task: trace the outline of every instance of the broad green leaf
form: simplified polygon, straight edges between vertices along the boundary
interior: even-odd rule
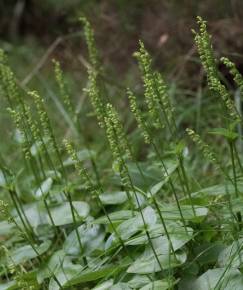
[[[159,262],[159,264],[155,256],[150,253],[147,255],[145,251],[145,254],[139,258],[129,267],[127,271],[128,273],[145,274],[150,274],[164,270],[170,269],[171,268],[178,267],[182,264],[185,263],[187,256],[185,252],[177,253],[175,258],[174,255],[165,254],[161,254],[157,255]]]
[[[234,241],[230,246],[229,246],[220,253],[218,259],[218,263],[220,267],[226,267],[230,265],[231,268],[241,268],[243,264],[243,239],[242,239]]]
[[[61,267],[60,266],[56,272],[55,270],[55,275],[61,286],[65,286],[73,277],[77,275],[77,273],[81,272],[83,268],[81,265],[71,263],[71,262],[63,264]],[[57,282],[56,283],[55,279],[51,278],[49,285],[49,289],[52,290],[57,290],[61,289]]]
[[[214,128],[216,129],[211,129],[209,133],[212,134],[222,136],[229,140],[229,141],[233,141],[237,139],[239,137],[238,133],[235,132],[231,130],[224,128]]]
[[[52,208],[50,210],[53,221],[56,226],[60,226],[73,223],[73,219],[70,205],[68,202],[64,202],[64,203],[56,207]],[[72,203],[75,210],[75,216],[77,220],[82,220],[86,218],[88,216],[90,209],[89,205],[85,202],[77,201],[73,201]],[[48,220],[51,225],[51,222],[49,218],[48,216]]]
[[[97,268],[88,269],[81,272],[71,279],[68,284],[69,286],[91,281],[94,281],[104,277],[107,277],[114,276],[116,272],[118,272],[123,269],[127,267],[127,263],[121,263],[117,264],[113,264],[100,267],[96,269]]]
[[[231,198],[230,205],[228,201],[222,203],[222,207],[219,209],[219,213],[224,219],[228,221],[228,220],[232,218],[232,212],[235,213],[239,212],[239,213],[243,214],[242,207],[243,209],[243,198],[241,197],[237,198]]]
[[[173,285],[172,281],[170,284],[167,280],[157,280],[152,282],[151,282],[144,286],[145,287],[140,288],[140,290],[164,290],[171,289],[169,288]]]
[[[179,249],[191,239],[193,238],[193,231],[191,228],[187,227],[187,232],[186,232],[184,227],[178,222],[175,222],[171,223],[167,223],[166,228],[169,233],[172,243],[175,249]],[[151,239],[159,238],[160,237],[164,239],[163,243],[168,246],[168,239],[167,239],[165,234],[165,230],[162,224],[155,224],[148,229],[149,234]],[[135,236],[128,240],[125,244],[128,245],[135,245],[146,244],[148,243],[148,239],[145,231],[143,231],[143,232]]]
[[[156,272],[160,272],[162,267],[163,270],[175,267],[177,267],[185,262],[187,256],[185,252],[177,252],[175,256],[171,253],[168,240],[164,237],[158,237],[160,238],[153,239],[152,242],[154,250],[152,249],[150,244],[147,245],[143,254],[136,259],[127,270],[128,273],[144,274],[148,274]],[[176,240],[175,243],[177,245],[176,249],[181,247],[185,241]],[[154,251],[156,252],[157,257],[156,259]]]
[[[100,249],[102,250],[104,247],[104,243],[105,233],[103,229],[100,225],[88,225],[84,224],[77,228],[79,235],[84,251],[84,253],[86,256],[91,254],[94,251]],[[72,255],[76,255],[80,253],[80,248],[78,240],[75,229],[69,235],[66,239],[63,245],[63,248],[67,254]]]
[[[0,170],[0,187],[4,187],[6,184],[6,182],[4,174],[2,170]]]
[[[19,286],[18,286],[16,281],[12,281],[2,284],[0,284],[0,290],[11,290],[18,289]]]
[[[199,190],[199,191],[192,193],[192,195],[193,197],[202,196],[214,197],[219,196],[223,196],[227,194],[229,194],[231,195],[235,193],[235,188],[233,184],[231,183],[227,183],[225,184],[220,184],[205,188]],[[243,183],[242,179],[237,182],[237,186],[240,193],[243,193]]]
[[[199,222],[208,214],[208,210],[206,207],[198,206],[194,205],[195,215],[194,214],[193,210],[191,205],[181,205],[180,207],[182,212],[183,218],[186,220],[195,222]],[[181,219],[181,215],[179,210],[177,206],[175,205],[168,205],[166,206],[164,205],[160,206],[160,207],[163,218],[167,220],[179,220]]]
[[[40,225],[42,224],[46,224],[48,223],[47,219],[47,215],[46,212],[39,202],[34,202],[36,203],[31,203],[25,206],[24,208],[25,214],[29,222],[33,228],[35,228]],[[13,215],[18,217],[15,218],[15,219],[19,226],[23,227],[22,223],[16,211],[14,211]]]
[[[122,240],[126,240],[138,232],[144,230],[145,226],[148,227],[148,228],[156,223],[157,219],[155,212],[152,207],[149,206],[142,210],[142,216],[140,212],[136,213],[136,216],[130,219],[123,222],[118,226],[116,230],[118,234]],[[116,240],[116,237],[113,233],[113,237],[109,240],[108,240],[106,244],[106,248],[110,246],[112,246],[111,245],[110,241]],[[145,225],[144,225],[144,221],[145,221]]]
[[[204,265],[211,264],[217,262],[219,255],[225,248],[225,247],[222,243],[218,242],[214,242],[216,243],[204,243],[195,248],[194,251],[196,258],[196,263],[197,261],[200,265]]]
[[[109,218],[110,218],[112,222],[117,223],[124,222],[122,221],[127,220],[133,217],[133,212],[130,210],[120,210],[122,211],[118,211],[111,213],[109,213]],[[94,224],[108,224],[110,223],[108,218],[106,217],[108,216],[103,216],[93,221]]]
[[[11,232],[12,234],[15,229],[16,231],[16,229],[13,223],[10,223],[6,221],[1,221],[0,224],[0,236],[7,236],[11,234]]]
[[[150,191],[148,192],[148,196],[152,195],[153,196],[155,195],[160,191],[164,184],[166,184],[166,183],[169,179],[168,177],[166,178],[158,183],[157,183],[151,187]]]
[[[104,282],[93,288],[91,289],[94,290],[106,290],[110,289],[110,288],[113,284],[113,279],[111,279],[109,280]]]
[[[37,199],[42,198],[46,197],[47,192],[48,194],[52,186],[53,182],[52,178],[48,177],[40,186],[35,192],[34,195]]]
[[[139,289],[145,285],[151,282],[151,281],[147,275],[134,275],[134,276],[130,281],[129,279],[128,283],[131,288],[139,288]]]
[[[243,290],[243,276],[239,270],[233,269],[220,268],[216,268],[216,269],[209,270],[203,274],[194,282],[192,287],[191,290]]]
[[[124,283],[120,282],[121,283],[118,283],[110,287],[109,290],[130,290],[133,289],[129,287],[128,283]]]
[[[121,204],[125,202],[127,199],[127,197],[126,192],[122,191],[118,191],[116,192],[106,192],[102,194],[99,195],[99,196],[101,200],[104,205]]]
[[[4,167],[0,167],[2,168],[0,171],[0,188],[3,187],[3,188],[9,186],[10,184],[14,184],[16,181],[16,175],[14,175],[12,171],[9,169]],[[22,168],[17,174],[18,175],[22,172]]]
[[[194,289],[192,287],[195,282],[196,278],[196,276],[195,275],[185,274],[183,272],[183,277],[181,279],[178,284],[178,290],[190,290]]]
[[[135,209],[139,209],[139,207],[143,208],[145,204],[146,200],[145,202],[145,197],[139,192],[135,191],[137,192],[131,192],[131,194],[132,200],[135,206]]]
[[[63,250],[59,250],[52,255],[48,261],[48,262],[43,265],[42,266],[37,273],[37,279],[39,283],[42,283],[44,279],[50,278],[52,275],[54,273],[64,264],[67,259],[68,259],[68,263],[70,261]]]
[[[41,255],[46,252],[49,248],[51,244],[51,240],[47,240],[44,242],[39,246],[35,246],[36,248],[36,252],[30,245],[26,245],[16,249],[10,252],[10,256],[9,263],[21,264],[31,259],[35,258],[40,255]]]
[[[127,193],[123,191],[119,191],[117,192],[106,192],[102,194],[99,196],[103,204],[106,205],[121,204],[127,201],[128,199]],[[141,193],[137,192],[129,192],[130,195],[134,204],[135,204],[135,208],[138,208],[138,202],[141,207],[142,207],[145,201],[145,199],[143,195]]]
[[[168,176],[172,174],[175,170],[179,164],[175,161],[170,159],[164,160],[164,161],[167,171],[166,173],[160,163],[159,161],[158,164],[154,163],[151,166],[151,163],[139,163],[139,164],[140,170],[138,167],[137,164],[133,163],[129,163],[128,166],[129,172],[132,179],[133,184],[138,187],[147,190],[154,184],[163,178],[167,179]],[[141,175],[140,169],[143,173]]]

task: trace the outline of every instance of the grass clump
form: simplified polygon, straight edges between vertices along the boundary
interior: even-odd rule
[[[60,137],[56,132],[52,116],[57,113],[48,111],[48,102],[37,92],[21,88],[8,64],[6,55],[0,51],[0,69],[2,96],[6,97],[7,109],[19,135],[15,149],[18,153],[16,160],[0,154],[0,212],[1,216],[0,231],[1,254],[0,261],[0,288],[5,289],[176,289],[180,290],[193,289],[243,289],[242,258],[242,212],[243,198],[242,159],[239,148],[239,141],[242,137],[237,129],[242,122],[241,113],[237,109],[226,86],[221,80],[205,21],[198,17],[199,32],[194,32],[200,59],[207,75],[208,86],[218,103],[222,127],[208,129],[209,133],[215,135],[223,145],[227,160],[218,155],[213,145],[207,144],[200,135],[190,128],[182,131],[168,87],[160,72],[153,69],[152,60],[143,43],[139,41],[139,50],[135,53],[143,82],[145,103],[140,106],[138,93],[130,89],[124,90],[125,102],[129,99],[130,109],[134,119],[132,125],[118,114],[104,79],[105,72],[98,55],[91,26],[83,16],[84,31],[89,53],[88,83],[84,92],[88,95],[103,137],[98,144],[87,139],[85,123],[91,122],[92,114],[81,116],[72,99],[59,62],[54,60],[54,71],[60,97],[59,101],[68,116],[74,130]],[[203,187],[203,181],[190,168],[192,161],[188,150],[204,156],[203,163],[208,164],[220,175],[220,183],[215,185],[213,173],[211,187]],[[241,92],[242,86],[242,77],[233,63],[225,58],[220,59],[229,69]],[[188,143],[192,140],[196,147]]]

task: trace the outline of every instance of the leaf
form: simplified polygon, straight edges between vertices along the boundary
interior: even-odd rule
[[[218,242],[214,242],[216,243],[204,243],[200,245],[194,249],[194,252],[197,258],[196,261],[198,263],[201,265],[205,265],[210,264],[217,262],[219,255],[225,248],[225,247],[222,243]]]
[[[0,290],[9,290],[18,289],[19,286],[17,285],[16,281],[12,281],[2,284],[0,284]]]
[[[62,250],[58,250],[60,251],[57,251],[52,255],[48,261],[48,262],[43,265],[42,266],[37,273],[37,280],[39,283],[40,284],[45,280],[43,279],[51,278],[52,275],[64,264],[66,259],[68,259],[66,256],[65,252]]]
[[[227,270],[226,268],[217,268],[215,269],[209,270],[200,276],[193,284],[191,290],[213,290],[211,289],[218,290],[243,290],[243,276],[240,271],[235,269],[231,269]]]
[[[186,220],[195,222],[199,222],[208,214],[208,210],[206,207],[198,206],[194,205],[195,212],[195,216],[191,205],[181,205],[180,207],[182,212],[183,218]],[[177,205],[171,205],[163,206],[165,205],[161,206],[160,205],[161,212],[164,219],[169,220],[179,220],[181,219],[181,215]]]
[[[173,283],[170,283],[166,280],[156,280],[158,281],[154,281],[149,283],[140,289],[141,290],[166,290],[170,288]]]
[[[71,210],[70,205],[68,202],[63,202],[63,204],[53,208],[51,208],[50,212],[55,225],[60,226],[73,223],[73,219]],[[75,216],[77,220],[83,220],[88,216],[90,209],[89,205],[85,202],[77,201],[73,201],[72,203],[75,210]],[[51,225],[51,222],[49,218],[48,216],[48,220]]]
[[[36,246],[36,251],[33,249],[31,245],[26,245],[24,246],[11,251],[10,254],[10,256],[9,263],[21,264],[31,259],[35,258],[40,255],[41,255],[47,251],[51,245],[51,241],[49,240],[47,240],[40,245],[41,246]]]
[[[36,203],[31,203],[25,206],[24,209],[25,214],[29,222],[33,228],[38,228],[36,227],[42,224],[47,224],[47,215],[45,211],[41,207],[39,202],[34,202]],[[15,220],[20,227],[23,227],[23,225],[16,211],[17,210],[14,210],[13,215],[16,216]]]
[[[191,228],[187,227],[187,233],[185,230],[184,226],[183,226],[178,222],[174,222],[172,223],[167,223],[166,228],[169,233],[172,243],[175,249],[178,249],[188,242],[193,236],[193,231]],[[168,241],[165,235],[165,230],[162,224],[155,224],[148,229],[149,234],[151,239],[162,237],[166,240],[162,241],[167,245],[168,245]],[[148,242],[148,238],[145,231],[144,231],[136,236],[135,236],[128,240],[125,244],[128,245],[138,245],[147,244]]]
[[[118,211],[111,213],[109,213],[109,218],[110,218],[112,222],[117,223],[123,222],[124,220],[128,220],[128,219],[133,217],[133,212],[130,210],[120,210],[122,211]],[[93,221],[94,224],[108,224],[110,223],[107,217],[108,216],[103,216]]]
[[[142,210],[142,214],[137,212],[135,217],[132,218],[121,223],[116,229],[117,234],[119,235],[122,240],[126,240],[138,232],[144,229],[146,225],[148,228],[156,223],[157,217],[152,207],[149,206]],[[106,245],[106,249],[112,245],[112,242],[116,241],[116,236],[113,234],[111,239],[107,241]],[[145,221],[145,226],[144,224],[143,220]]]
[[[6,182],[4,174],[2,170],[0,170],[0,187],[4,187],[6,184]]]
[[[127,199],[127,197],[126,192],[122,191],[119,191],[115,192],[108,192],[104,193],[99,196],[101,200],[104,205],[121,204],[125,202]]]
[[[6,221],[1,221],[0,224],[0,236],[7,236],[13,233],[14,229],[15,231],[16,229],[13,223],[10,223]]]
[[[127,270],[128,273],[145,274],[150,274],[164,270],[180,266],[181,264],[185,263],[187,257],[185,252],[177,253],[176,252],[176,257],[172,256],[174,255],[162,254],[157,255],[160,265],[158,262],[155,256],[150,253],[149,254],[148,256],[146,252],[145,252],[143,256],[137,259]]]
[[[218,263],[220,267],[226,267],[230,265],[231,268],[238,268],[242,267],[243,263],[243,239],[242,239],[235,241],[229,246],[220,253],[218,259]]]
[[[229,140],[229,141],[233,141],[237,139],[239,136],[239,134],[231,130],[224,128],[216,128],[209,131],[210,135],[211,134],[222,136]]]
[[[124,283],[120,282],[121,283],[118,283],[110,287],[109,290],[130,290],[133,289],[129,287],[128,283]]]
[[[67,285],[70,286],[80,284],[86,282],[94,281],[104,277],[110,276],[114,276],[116,272],[120,271],[126,267],[127,267],[127,262],[124,263],[114,264],[112,264],[108,265],[97,268],[98,269],[94,268],[85,270],[80,273],[75,277],[71,279]]]
[[[60,250],[56,252],[55,252],[46,264],[45,263],[37,273],[37,279],[39,284],[41,284],[45,279],[50,278],[49,289],[54,290],[58,290],[61,288],[60,287],[53,277],[54,273],[56,277],[61,285],[63,286],[73,277],[78,273],[82,271],[83,267],[82,265],[73,263],[70,256],[67,256],[64,251]]]
[[[52,177],[51,179],[50,177],[46,179],[35,192],[34,195],[37,199],[42,198],[46,197],[47,192],[48,194],[52,186],[53,182]]]
[[[174,161],[171,160],[169,163],[168,161],[166,166],[167,172],[164,172],[164,179],[152,186],[148,192],[148,196],[155,196],[161,189],[169,180],[170,175],[175,171],[178,166],[178,163]]]
[[[70,262],[66,262],[65,264],[60,267],[59,267],[57,271],[55,271],[55,275],[61,286],[65,286],[69,281],[81,271],[82,271],[83,267],[80,265],[74,264]],[[61,289],[57,282],[52,278],[51,279],[49,285],[49,289],[52,290],[57,290]]]
[[[157,259],[153,250],[149,243],[146,247],[144,253],[135,260],[127,270],[128,273],[144,274],[148,274],[161,271],[161,269],[167,269],[171,268],[176,267],[182,264],[186,261],[186,253],[182,251],[179,253],[177,252],[175,257],[170,251],[169,244],[168,240],[164,237],[160,237],[152,240],[153,247],[156,253]],[[175,241],[175,243],[178,243],[177,246],[179,249],[185,241]],[[158,257],[159,263],[157,260]]]
[[[111,280],[106,281],[103,283],[91,289],[94,290],[106,290],[110,289],[110,288],[113,284],[113,279],[109,279]]]
[[[170,159],[164,160],[165,165],[167,169],[167,175],[163,168],[161,168],[161,164],[160,163],[156,164],[154,162],[151,166],[151,163],[145,162],[140,162],[139,165],[139,169],[137,164],[135,163],[128,163],[128,167],[130,175],[132,179],[132,183],[136,186],[140,188],[144,188],[145,190],[149,189],[151,185],[155,183],[162,178],[165,178],[167,181],[167,177],[172,174],[175,170],[177,168],[178,164],[176,161]]]
[[[231,194],[230,195],[235,193],[235,188],[233,184],[231,183],[227,183],[225,184],[220,184],[205,188],[199,190],[199,191],[192,193],[193,198],[194,197],[199,195],[202,196],[209,196],[214,197],[219,196],[223,196],[227,194]],[[243,183],[242,179],[237,182],[237,187],[240,192],[243,192]]]
[[[157,183],[151,187],[150,191],[148,193],[149,197],[150,195],[154,196],[160,191],[164,184],[166,184],[166,183],[169,179],[168,177],[166,178],[158,183]]]
[[[104,247],[104,243],[105,233],[103,229],[100,225],[88,225],[84,224],[77,228],[82,245],[84,249],[84,253],[87,257],[89,255],[96,250],[105,248]],[[63,245],[63,248],[67,254],[72,255],[77,255],[80,253],[80,249],[78,239],[76,233],[74,229],[68,236],[65,241]]]
[[[139,289],[145,285],[151,282],[151,281],[147,275],[134,275],[134,277],[129,281],[128,282],[129,286],[133,288],[139,288]]]
[[[232,212],[235,213],[241,213],[242,216],[243,212],[243,209],[242,211],[243,205],[243,198],[241,197],[237,198],[231,198],[230,204],[228,203],[224,203],[222,207],[219,210],[219,214],[226,220],[231,219],[232,217]]]
[[[131,195],[134,206],[135,204],[135,209],[139,209],[139,207],[143,208],[143,205],[144,207],[146,201],[145,200],[144,196],[139,192],[135,191],[137,192],[131,192]]]

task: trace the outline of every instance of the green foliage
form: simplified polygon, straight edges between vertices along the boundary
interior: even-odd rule
[[[209,145],[192,129],[187,129],[190,140],[180,130],[176,105],[172,103],[168,86],[160,73],[153,69],[152,59],[141,41],[137,56],[143,82],[145,105],[138,103],[138,98],[132,90],[127,90],[130,108],[139,128],[137,132],[129,113],[129,122],[115,110],[115,105],[107,101],[109,92],[90,23],[82,16],[89,55],[88,84],[86,91],[98,122],[101,139],[97,142],[86,138],[86,124],[92,122],[93,113],[80,116],[70,95],[59,61],[54,61],[54,72],[64,113],[68,116],[72,130],[60,136],[53,124],[53,115],[57,114],[48,110],[48,102],[40,93],[20,88],[3,51],[0,51],[0,71],[2,96],[7,100],[6,110],[12,118],[19,136],[15,142],[16,161],[0,153],[0,289],[139,289],[143,290],[156,289],[184,290],[213,289],[242,289],[242,261],[243,257],[242,240],[243,173],[241,152],[237,146],[243,137],[237,129],[242,123],[241,113],[236,110],[230,94],[220,78],[205,21],[198,17],[199,32],[195,32],[195,40],[201,61],[207,75],[209,87],[213,95],[221,100],[222,126],[208,130],[212,137],[219,138],[225,149],[225,158],[221,158],[213,145]],[[204,157],[203,164],[214,165],[213,172],[219,169],[220,183],[215,185],[215,174],[208,171],[212,186],[202,187],[207,184],[197,172],[202,170],[201,163],[197,171],[191,169],[193,162],[190,153],[201,151]],[[232,62],[223,57],[223,62],[229,69],[242,92],[242,77]],[[188,144],[191,139],[195,145],[193,150]]]

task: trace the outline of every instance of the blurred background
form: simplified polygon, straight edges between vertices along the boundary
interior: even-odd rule
[[[236,63],[239,70],[243,73],[243,0],[205,0],[201,1],[191,0],[89,0],[0,0],[0,47],[7,52],[10,64],[17,76],[19,84],[26,89],[36,89],[47,99],[52,119],[56,124],[56,132],[60,139],[69,133],[69,126],[58,100],[58,91],[54,79],[52,58],[59,60],[65,73],[65,78],[68,84],[70,93],[80,110],[81,119],[87,128],[85,137],[93,144],[100,144],[100,134],[93,134],[99,130],[93,118],[91,123],[89,116],[91,109],[82,90],[87,84],[87,69],[88,65],[87,50],[84,38],[82,26],[79,20],[80,15],[85,15],[91,23],[94,29],[98,48],[105,68],[107,86],[109,97],[114,104],[118,106],[128,130],[132,131],[130,116],[127,109],[128,103],[125,94],[125,90],[128,85],[141,97],[143,103],[143,88],[137,65],[133,53],[138,49],[138,39],[142,40],[153,58],[155,67],[162,73],[167,81],[171,96],[175,103],[178,116],[177,120],[183,131],[188,126],[194,128],[203,135],[211,127],[220,127],[220,118],[218,112],[218,105],[207,90],[204,73],[197,54],[193,41],[192,29],[197,29],[196,16],[200,15],[207,21],[217,56],[227,56]],[[0,127],[0,135],[12,141],[12,125],[5,110],[1,105],[0,112],[0,122],[5,125]],[[219,64],[219,68],[228,87],[234,95],[234,85],[225,68]],[[4,150],[9,153],[11,147],[8,140]]]
[[[137,49],[138,39],[142,39],[154,58],[156,66],[167,74],[168,78],[179,81],[184,85],[190,84],[190,86],[198,87],[197,82],[199,75],[198,68],[195,64],[195,52],[191,30],[195,25],[195,18],[198,14],[208,21],[210,30],[213,35],[215,48],[219,54],[232,55],[240,67],[242,62],[243,34],[242,22],[243,14],[243,0],[205,0],[201,1],[187,0],[109,0],[57,0],[0,0],[0,27],[1,47],[7,50],[15,64],[19,62],[20,67],[16,67],[21,73],[22,78],[26,77],[46,51],[47,55],[44,63],[48,63],[48,59],[55,57],[62,61],[67,70],[81,69],[85,65],[86,55],[86,49],[82,34],[82,28],[78,18],[82,13],[89,19],[93,26],[104,63],[113,72],[113,76],[125,83],[130,76],[128,72],[133,71],[134,60],[132,54]]]

